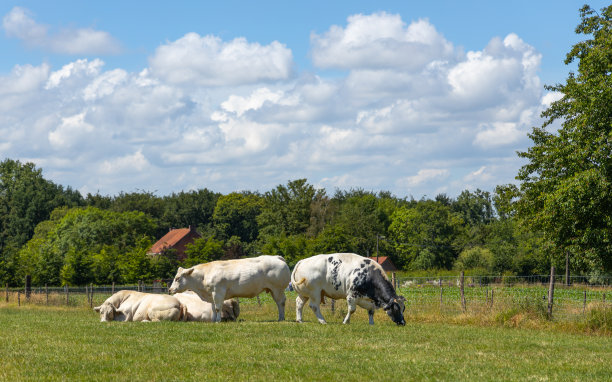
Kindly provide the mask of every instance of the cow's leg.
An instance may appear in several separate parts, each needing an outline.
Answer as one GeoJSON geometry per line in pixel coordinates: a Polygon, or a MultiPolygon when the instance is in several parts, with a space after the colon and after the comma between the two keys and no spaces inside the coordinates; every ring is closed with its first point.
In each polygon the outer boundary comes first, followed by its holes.
{"type": "Polygon", "coordinates": [[[370,325],[374,325],[374,321],[373,317],[374,315],[374,311],[375,310],[372,309],[368,310],[369,322],[370,325]]]}
{"type": "Polygon", "coordinates": [[[116,312],[124,316],[125,317],[124,321],[133,321],[133,317],[134,315],[132,311],[125,312],[118,309],[116,312]]]}
{"type": "Polygon", "coordinates": [[[279,316],[278,320],[280,321],[284,321],[285,319],[285,309],[286,297],[283,290],[282,289],[280,290],[271,290],[271,294],[273,298],[277,305],[279,316]]]}
{"type": "Polygon", "coordinates": [[[355,312],[356,308],[356,300],[353,296],[349,295],[347,297],[347,303],[348,311],[346,316],[343,322],[343,324],[349,324],[351,315],[355,312]]]}
{"type": "Polygon", "coordinates": [[[217,323],[221,321],[221,313],[223,308],[223,304],[225,297],[225,290],[216,290],[212,292],[213,304],[212,303],[213,312],[213,322],[217,323]]]}
{"type": "Polygon", "coordinates": [[[311,296],[309,305],[311,309],[312,309],[318,320],[321,324],[326,324],[326,322],[320,311],[320,303],[321,301],[320,292],[312,295],[311,296]]]}
{"type": "Polygon", "coordinates": [[[296,322],[302,323],[302,311],[305,304],[308,300],[310,298],[306,296],[302,296],[298,295],[296,299],[296,322]]]}

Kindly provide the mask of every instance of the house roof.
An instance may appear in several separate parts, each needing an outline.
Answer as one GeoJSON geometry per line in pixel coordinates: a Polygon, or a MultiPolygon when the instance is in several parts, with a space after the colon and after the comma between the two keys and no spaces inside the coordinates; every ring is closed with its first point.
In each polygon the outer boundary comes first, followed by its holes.
{"type": "Polygon", "coordinates": [[[151,248],[150,253],[162,253],[165,249],[173,247],[175,245],[182,239],[189,234],[193,230],[190,228],[180,228],[171,230],[154,244],[151,248]]]}
{"type": "Polygon", "coordinates": [[[397,270],[397,268],[390,258],[387,257],[389,256],[377,256],[379,257],[373,256],[375,257],[369,257],[369,259],[376,261],[387,271],[393,271],[397,270]]]}
{"type": "Polygon", "coordinates": [[[388,258],[387,256],[377,256],[379,257],[373,256],[375,257],[369,257],[369,259],[376,261],[380,264],[382,265],[388,258]]]}

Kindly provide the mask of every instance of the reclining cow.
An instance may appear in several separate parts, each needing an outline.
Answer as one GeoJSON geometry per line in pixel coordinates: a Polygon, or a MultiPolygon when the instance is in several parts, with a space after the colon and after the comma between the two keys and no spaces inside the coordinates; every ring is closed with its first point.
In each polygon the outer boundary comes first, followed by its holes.
{"type": "Polygon", "coordinates": [[[138,292],[126,290],[122,290],[117,292],[107,299],[100,306],[94,307],[95,311],[100,313],[100,318],[102,322],[109,321],[177,321],[186,319],[186,308],[174,296],[138,292]]]}
{"type": "MultiPolygon", "coordinates": [[[[212,304],[202,300],[193,290],[175,294],[172,296],[177,298],[181,304],[185,306],[187,310],[186,321],[212,322],[214,309],[212,304]]],[[[240,310],[238,301],[234,299],[224,300],[221,315],[221,321],[236,321],[239,315],[240,310]]]]}
{"type": "Polygon", "coordinates": [[[265,256],[232,260],[218,261],[197,265],[187,269],[179,268],[169,291],[173,294],[187,290],[194,290],[203,300],[213,303],[215,311],[213,321],[218,323],[221,319],[221,312],[224,300],[236,297],[244,297],[249,298],[257,296],[263,291],[269,292],[277,305],[279,314],[278,321],[284,320],[284,313],[286,298],[284,292],[290,280],[290,270],[283,258],[279,256],[265,256]]]}
{"type": "Polygon", "coordinates": [[[310,306],[321,324],[327,323],[321,314],[320,307],[321,300],[326,296],[333,299],[347,299],[348,311],[343,323],[348,325],[352,313],[356,311],[356,304],[368,310],[370,325],[374,324],[373,317],[375,309],[383,308],[394,322],[399,325],[406,325],[403,315],[405,298],[397,295],[391,283],[380,265],[370,259],[351,253],[337,253],[335,254],[321,254],[299,261],[294,268],[291,278],[292,286],[298,294],[296,301],[296,322],[302,322],[302,312],[304,304],[310,299],[310,306]]]}

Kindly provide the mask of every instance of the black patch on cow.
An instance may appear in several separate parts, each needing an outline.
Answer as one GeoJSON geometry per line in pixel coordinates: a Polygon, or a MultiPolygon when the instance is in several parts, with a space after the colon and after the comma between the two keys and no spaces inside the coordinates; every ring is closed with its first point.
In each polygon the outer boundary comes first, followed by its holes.
{"type": "Polygon", "coordinates": [[[330,257],[328,259],[332,266],[331,273],[331,277],[332,285],[334,286],[335,290],[339,289],[341,285],[341,281],[340,281],[338,276],[340,265],[341,263],[342,265],[342,260],[336,258],[330,257]]]}
{"type": "Polygon", "coordinates": [[[364,268],[366,265],[366,264],[364,261],[362,264],[361,262],[360,268],[364,268]]]}
{"type": "Polygon", "coordinates": [[[372,265],[357,272],[352,281],[352,291],[356,296],[367,297],[373,301],[374,305],[378,308],[384,308],[387,313],[393,321],[399,325],[404,322],[403,313],[397,301],[397,295],[390,281],[385,277],[380,269],[372,265]]]}
{"type": "Polygon", "coordinates": [[[369,259],[368,259],[364,259],[364,261],[368,264],[369,264],[373,261],[369,259]]]}

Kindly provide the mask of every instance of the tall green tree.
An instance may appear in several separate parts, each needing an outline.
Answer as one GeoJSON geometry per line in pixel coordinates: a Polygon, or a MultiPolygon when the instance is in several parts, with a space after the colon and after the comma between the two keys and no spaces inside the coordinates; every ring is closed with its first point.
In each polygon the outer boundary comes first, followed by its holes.
{"type": "Polygon", "coordinates": [[[153,219],[139,211],[121,212],[102,210],[92,207],[53,211],[51,222],[44,221],[37,227],[35,236],[19,251],[19,258],[23,268],[31,270],[33,283],[39,285],[52,285],[65,284],[76,285],[91,282],[101,283],[112,282],[133,281],[135,277],[149,277],[153,276],[149,259],[145,252],[151,247],[151,238],[156,229],[153,219]]]}
{"type": "Polygon", "coordinates": [[[37,224],[48,219],[50,214],[56,207],[66,205],[71,206],[82,205],[85,201],[77,191],[57,185],[43,178],[42,171],[32,163],[22,163],[17,160],[6,159],[0,163],[0,282],[19,283],[13,278],[17,273],[17,252],[32,236],[37,224]]]}
{"type": "Polygon", "coordinates": [[[317,195],[324,194],[325,190],[317,190],[312,185],[308,184],[306,179],[300,179],[288,182],[287,186],[279,185],[274,189],[265,193],[264,198],[264,203],[261,214],[258,217],[258,223],[260,227],[260,232],[265,235],[293,235],[305,233],[310,225],[311,209],[311,204],[318,199],[317,195]]]}
{"type": "MultiPolygon", "coordinates": [[[[373,193],[360,190],[353,190],[348,193],[337,192],[334,198],[339,203],[338,211],[330,223],[326,225],[319,237],[319,244],[321,252],[337,252],[344,251],[357,253],[363,256],[372,256],[376,253],[377,236],[384,236],[390,223],[394,202],[390,197],[378,197],[373,193]]],[[[386,242],[379,241],[379,253],[387,255],[383,248],[386,242]]]]}
{"type": "Polygon", "coordinates": [[[401,206],[394,212],[389,229],[389,237],[393,242],[400,266],[416,269],[442,268],[450,269],[459,253],[459,249],[454,242],[461,233],[463,229],[463,220],[460,215],[452,211],[450,207],[442,203],[430,200],[423,200],[412,206],[401,206]]]}
{"type": "Polygon", "coordinates": [[[217,237],[222,240],[227,240],[233,236],[237,236],[242,242],[252,242],[257,240],[259,232],[258,228],[257,217],[261,212],[263,204],[263,200],[260,195],[248,192],[238,193],[234,192],[227,195],[220,196],[217,201],[212,218],[214,225],[214,230],[217,237]]]}
{"type": "Polygon", "coordinates": [[[201,231],[207,231],[211,224],[212,218],[219,194],[205,188],[186,192],[173,193],[163,198],[163,213],[159,224],[160,234],[167,231],[171,228],[185,228],[189,226],[197,227],[201,231]]]}
{"type": "Polygon", "coordinates": [[[521,181],[520,190],[520,200],[517,204],[518,213],[532,228],[542,231],[549,245],[553,261],[562,261],[567,250],[572,253],[572,264],[576,269],[587,272],[612,272],[612,34],[612,6],[604,7],[599,14],[585,5],[580,11],[581,21],[576,30],[577,34],[584,35],[585,39],[572,47],[565,60],[566,65],[577,61],[577,73],[570,72],[565,83],[546,87],[561,94],[561,99],[551,104],[541,115],[546,119],[541,127],[534,127],[530,136],[534,145],[518,155],[528,160],[518,173],[517,179],[521,181]],[[561,122],[560,130],[553,132],[549,131],[554,122],[561,122]]]}

